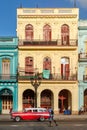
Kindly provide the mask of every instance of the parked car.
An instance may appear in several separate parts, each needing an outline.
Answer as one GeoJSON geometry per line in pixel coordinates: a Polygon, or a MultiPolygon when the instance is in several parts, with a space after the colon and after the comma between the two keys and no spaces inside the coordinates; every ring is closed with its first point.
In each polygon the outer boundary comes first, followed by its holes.
{"type": "Polygon", "coordinates": [[[11,119],[12,119],[18,122],[21,120],[35,120],[44,121],[44,120],[49,118],[49,111],[48,113],[47,109],[43,108],[26,108],[21,112],[12,112],[11,115],[11,119]]]}

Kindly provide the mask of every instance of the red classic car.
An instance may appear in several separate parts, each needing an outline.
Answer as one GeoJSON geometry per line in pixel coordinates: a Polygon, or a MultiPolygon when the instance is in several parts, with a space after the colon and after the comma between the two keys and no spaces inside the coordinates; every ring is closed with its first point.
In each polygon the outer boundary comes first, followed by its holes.
{"type": "Polygon", "coordinates": [[[23,120],[35,120],[44,121],[44,120],[49,118],[49,111],[48,113],[47,109],[43,108],[31,108],[27,109],[27,108],[22,112],[12,112],[11,115],[11,119],[12,119],[18,122],[18,121],[23,120]]]}

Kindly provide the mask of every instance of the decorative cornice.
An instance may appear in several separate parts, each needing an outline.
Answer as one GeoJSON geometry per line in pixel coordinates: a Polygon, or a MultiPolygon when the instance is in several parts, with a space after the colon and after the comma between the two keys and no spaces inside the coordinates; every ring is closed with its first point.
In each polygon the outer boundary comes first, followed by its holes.
{"type": "Polygon", "coordinates": [[[73,47],[69,46],[57,47],[58,46],[52,47],[47,46],[49,47],[42,46],[44,47],[35,47],[37,46],[33,47],[28,46],[24,47],[26,46],[21,46],[19,47],[18,48],[19,52],[20,50],[27,51],[39,51],[37,50],[41,51],[39,50],[44,51],[52,51],[56,50],[54,51],[61,50],[65,51],[70,50],[75,50],[79,47],[75,46],[71,46],[73,47]]]}
{"type": "Polygon", "coordinates": [[[18,15],[18,18],[76,18],[78,16],[76,15],[18,15]]]}
{"type": "MultiPolygon", "coordinates": [[[[47,81],[44,80],[40,82],[42,83],[40,84],[78,84],[78,81],[77,80],[73,81],[67,81],[69,80],[65,81],[54,81],[50,80],[52,81],[47,80],[49,81],[45,80],[47,81]]],[[[31,84],[32,83],[28,80],[25,80],[21,79],[23,80],[18,80],[18,83],[26,84],[27,83],[31,84]]]]}

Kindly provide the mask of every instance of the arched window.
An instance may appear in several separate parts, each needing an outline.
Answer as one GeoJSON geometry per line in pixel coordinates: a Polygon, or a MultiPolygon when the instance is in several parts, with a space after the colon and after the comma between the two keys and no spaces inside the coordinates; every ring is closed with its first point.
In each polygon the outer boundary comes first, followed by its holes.
{"type": "Polygon", "coordinates": [[[70,71],[69,58],[65,57],[61,58],[61,75],[63,79],[67,79],[68,80],[69,75],[70,71]]]}
{"type": "Polygon", "coordinates": [[[51,27],[49,25],[45,25],[43,28],[43,37],[44,41],[51,41],[51,27]]]}
{"type": "Polygon", "coordinates": [[[65,24],[63,26],[62,24],[61,31],[61,35],[62,45],[69,45],[69,26],[65,24]]]}
{"type": "Polygon", "coordinates": [[[25,74],[32,75],[33,75],[34,71],[34,66],[33,68],[34,64],[33,61],[33,57],[26,57],[25,60],[25,74]]]}
{"type": "Polygon", "coordinates": [[[25,26],[25,39],[27,40],[31,40],[29,41],[33,40],[33,26],[30,24],[29,24],[25,26]]]}

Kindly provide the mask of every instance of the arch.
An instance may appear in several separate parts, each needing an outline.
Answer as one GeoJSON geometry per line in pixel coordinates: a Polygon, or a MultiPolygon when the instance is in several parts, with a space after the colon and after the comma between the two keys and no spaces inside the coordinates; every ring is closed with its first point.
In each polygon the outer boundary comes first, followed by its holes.
{"type": "Polygon", "coordinates": [[[25,39],[27,40],[31,40],[29,41],[33,40],[34,35],[33,37],[34,34],[33,31],[33,26],[31,24],[27,24],[25,27],[25,39]]]}
{"type": "Polygon", "coordinates": [[[5,88],[0,91],[0,95],[13,95],[13,92],[9,89],[5,88]]]}
{"type": "Polygon", "coordinates": [[[51,26],[47,24],[45,26],[44,24],[43,31],[43,37],[44,41],[51,41],[51,35],[52,31],[51,30],[51,26]]]}
{"type": "Polygon", "coordinates": [[[58,97],[59,102],[58,106],[60,111],[58,112],[62,113],[65,111],[63,110],[68,110],[68,109],[72,110],[72,96],[70,91],[66,89],[64,89],[60,91],[58,97]]]}
{"type": "Polygon", "coordinates": [[[69,57],[62,57],[61,60],[61,75],[62,79],[64,79],[68,80],[70,73],[70,61],[69,57]]]}
{"type": "Polygon", "coordinates": [[[23,109],[27,107],[34,107],[34,91],[30,89],[28,89],[24,91],[22,96],[23,100],[23,109]]]}
{"type": "Polygon", "coordinates": [[[0,57],[1,59],[6,58],[10,59],[13,58],[13,55],[7,54],[2,54],[0,57]]]}
{"type": "Polygon", "coordinates": [[[53,94],[51,90],[47,89],[46,89],[42,91],[41,94],[41,104],[40,102],[41,107],[48,108],[52,107],[53,109],[53,94]]]}
{"type": "Polygon", "coordinates": [[[12,110],[13,106],[13,94],[11,90],[6,88],[5,88],[1,90],[0,93],[0,110],[2,114],[8,114],[10,111],[11,108],[12,110]]]}
{"type": "Polygon", "coordinates": [[[67,24],[63,24],[61,27],[61,35],[62,45],[69,45],[69,26],[67,24]]]}

